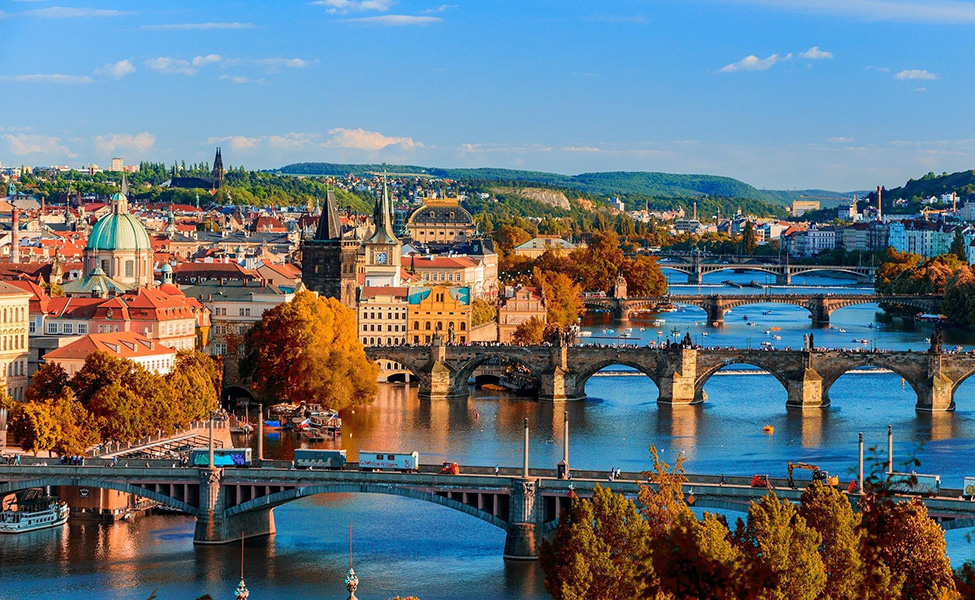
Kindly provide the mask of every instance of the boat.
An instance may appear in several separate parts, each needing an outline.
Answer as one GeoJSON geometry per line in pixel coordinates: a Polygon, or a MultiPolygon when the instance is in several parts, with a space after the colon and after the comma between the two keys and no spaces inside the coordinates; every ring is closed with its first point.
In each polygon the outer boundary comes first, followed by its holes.
{"type": "Polygon", "coordinates": [[[0,511],[0,534],[16,534],[48,528],[58,527],[67,522],[70,510],[66,503],[53,496],[36,496],[26,500],[17,500],[15,509],[0,511]]]}
{"type": "Polygon", "coordinates": [[[590,337],[592,336],[592,332],[587,330],[582,330],[577,333],[578,338],[579,337],[590,337]]]}
{"type": "Polygon", "coordinates": [[[748,319],[747,315],[743,315],[742,317],[742,321],[743,320],[747,321],[748,319]]]}
{"type": "Polygon", "coordinates": [[[701,332],[702,337],[703,336],[707,336],[709,335],[708,332],[701,332]]]}
{"type": "Polygon", "coordinates": [[[773,426],[766,424],[763,428],[763,432],[767,434],[774,434],[774,426],[773,426]]]}
{"type": "Polygon", "coordinates": [[[771,327],[770,326],[770,331],[780,331],[781,329],[781,327],[775,326],[771,327]]]}
{"type": "Polygon", "coordinates": [[[324,433],[320,430],[315,428],[310,427],[302,431],[300,435],[302,439],[309,441],[325,441],[326,437],[324,433]]]}
{"type": "Polygon", "coordinates": [[[653,320],[652,325],[654,326],[658,326],[662,325],[666,322],[665,319],[657,318],[653,320]]]}
{"type": "Polygon", "coordinates": [[[781,336],[777,335],[771,336],[776,340],[780,340],[782,339],[781,336]]]}

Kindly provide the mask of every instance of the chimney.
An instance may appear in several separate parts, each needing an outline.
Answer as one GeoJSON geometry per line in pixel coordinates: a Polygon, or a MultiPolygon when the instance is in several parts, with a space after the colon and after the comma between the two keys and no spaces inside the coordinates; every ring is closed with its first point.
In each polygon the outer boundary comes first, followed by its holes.
{"type": "Polygon", "coordinates": [[[697,220],[697,204],[695,200],[693,203],[693,220],[697,220]]]}
{"type": "Polygon", "coordinates": [[[877,190],[877,221],[882,221],[882,187],[878,185],[877,190]]]}
{"type": "Polygon", "coordinates": [[[19,248],[19,210],[15,207],[12,212],[12,221],[11,246],[10,263],[20,263],[19,248]]]}

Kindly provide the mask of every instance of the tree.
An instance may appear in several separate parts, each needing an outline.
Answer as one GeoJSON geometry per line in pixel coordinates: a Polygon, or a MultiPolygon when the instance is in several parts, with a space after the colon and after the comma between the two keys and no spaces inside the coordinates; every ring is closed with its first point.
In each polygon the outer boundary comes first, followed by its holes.
{"type": "Polygon", "coordinates": [[[772,493],[749,505],[747,527],[739,519],[736,535],[743,548],[746,559],[746,596],[750,598],[784,600],[812,600],[820,596],[826,585],[826,572],[818,551],[821,540],[819,533],[810,528],[788,500],[781,500],[772,493]]]}
{"type": "Polygon", "coordinates": [[[88,355],[82,368],[71,378],[70,387],[75,391],[77,399],[86,407],[93,396],[103,388],[114,383],[120,383],[129,371],[132,363],[113,357],[107,353],[99,351],[88,355]]]}
{"type": "Polygon", "coordinates": [[[295,295],[292,300],[264,313],[262,320],[251,329],[246,338],[246,354],[241,366],[241,373],[250,373],[253,379],[252,388],[266,398],[300,400],[329,406],[335,409],[372,402],[377,392],[378,366],[366,357],[364,349],[357,335],[355,314],[335,299],[320,297],[311,292],[304,291],[295,295]]]}
{"type": "Polygon", "coordinates": [[[545,574],[545,588],[556,600],[573,600],[598,599],[603,600],[645,598],[646,583],[652,567],[647,557],[648,528],[633,502],[596,484],[592,500],[579,499],[573,502],[571,508],[562,515],[553,541],[543,540],[540,555],[540,564],[545,574]]]}
{"type": "Polygon", "coordinates": [[[860,597],[859,593],[862,588],[864,572],[860,552],[862,534],[859,515],[853,512],[852,507],[848,499],[832,486],[825,485],[820,482],[815,482],[804,490],[800,502],[799,514],[811,528],[821,534],[822,540],[819,550],[828,577],[825,592],[831,600],[855,599],[860,597]]]}
{"type": "Polygon", "coordinates": [[[513,334],[512,341],[517,344],[528,345],[534,345],[541,344],[544,340],[546,325],[541,319],[534,316],[518,325],[513,334]]]}
{"type": "Polygon", "coordinates": [[[735,600],[741,596],[744,556],[731,534],[725,521],[721,518],[706,512],[702,520],[698,520],[691,511],[687,510],[680,513],[668,534],[653,545],[653,568],[659,578],[661,591],[675,598],[705,600],[735,600]]]}
{"type": "Polygon", "coordinates": [[[476,326],[488,323],[494,320],[497,314],[497,309],[494,304],[481,298],[477,298],[472,301],[471,306],[471,325],[476,326]]]}
{"type": "Polygon", "coordinates": [[[620,238],[613,230],[602,230],[593,234],[589,245],[585,248],[574,250],[570,255],[573,273],[586,291],[609,291],[624,261],[624,255],[620,245],[620,238]]]}
{"type": "Polygon", "coordinates": [[[633,258],[625,260],[622,266],[622,271],[627,283],[627,294],[632,297],[651,296],[657,296],[665,294],[667,289],[667,282],[655,258],[644,255],[639,255],[633,258]]]}
{"type": "Polygon", "coordinates": [[[503,225],[494,232],[493,237],[502,253],[507,254],[511,252],[513,248],[526,242],[532,240],[532,235],[527,231],[519,227],[511,225],[503,225]]]}
{"type": "Polygon", "coordinates": [[[542,289],[546,303],[547,321],[550,325],[565,327],[573,326],[579,317],[584,313],[585,307],[581,296],[582,288],[563,273],[535,270],[533,277],[534,284],[542,289]]]}
{"type": "Polygon", "coordinates": [[[649,449],[653,465],[652,470],[646,473],[649,485],[642,485],[639,492],[639,501],[642,513],[648,523],[652,538],[657,539],[663,538],[676,522],[680,515],[689,511],[683,492],[683,484],[687,482],[683,466],[683,454],[679,455],[673,466],[662,460],[655,446],[651,445],[649,449]]]}
{"type": "Polygon", "coordinates": [[[42,402],[28,402],[19,404],[13,409],[8,425],[9,431],[18,441],[22,449],[35,455],[42,451],[47,451],[53,448],[57,440],[57,424],[51,413],[50,406],[42,402]]]}
{"type": "Polygon", "coordinates": [[[963,234],[961,225],[955,228],[954,238],[949,249],[949,254],[952,254],[965,264],[968,264],[968,256],[967,249],[968,245],[963,234]]]}
{"type": "Polygon", "coordinates": [[[757,244],[757,240],[752,221],[748,220],[746,222],[742,237],[743,245],[743,253],[747,255],[753,255],[755,252],[757,244]]]}
{"type": "Polygon", "coordinates": [[[219,389],[220,373],[215,363],[209,356],[197,351],[179,351],[174,369],[166,376],[166,380],[172,391],[174,404],[179,406],[180,424],[198,420],[203,420],[219,407],[219,389]]]}
{"type": "Polygon", "coordinates": [[[57,428],[55,442],[52,447],[52,451],[61,456],[84,454],[87,449],[100,441],[97,428],[97,424],[93,416],[81,403],[74,399],[73,392],[69,389],[65,389],[62,396],[47,403],[57,428]]]}
{"type": "Polygon", "coordinates": [[[27,401],[45,400],[60,397],[69,385],[70,379],[59,363],[53,362],[43,364],[31,377],[30,385],[26,390],[24,396],[27,401]]]}

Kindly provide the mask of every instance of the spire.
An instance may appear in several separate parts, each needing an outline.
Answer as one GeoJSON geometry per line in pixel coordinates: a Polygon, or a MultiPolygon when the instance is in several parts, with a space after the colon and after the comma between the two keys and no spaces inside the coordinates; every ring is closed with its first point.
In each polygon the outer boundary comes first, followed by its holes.
{"type": "Polygon", "coordinates": [[[392,217],[390,216],[391,204],[388,191],[387,176],[384,169],[383,178],[382,196],[377,197],[373,218],[375,228],[374,232],[369,241],[381,243],[397,243],[398,240],[392,230],[392,217]]]}
{"type": "Polygon", "coordinates": [[[124,171],[122,175],[122,180],[120,193],[124,196],[126,196],[128,192],[128,186],[127,181],[126,174],[124,171]]]}
{"type": "Polygon", "coordinates": [[[213,189],[219,189],[223,187],[225,170],[222,161],[221,148],[217,146],[212,171],[213,189]]]}
{"type": "Polygon", "coordinates": [[[318,241],[337,240],[342,239],[342,229],[337,210],[334,192],[330,188],[326,195],[326,202],[320,218],[317,231],[314,240],[318,241]]]}

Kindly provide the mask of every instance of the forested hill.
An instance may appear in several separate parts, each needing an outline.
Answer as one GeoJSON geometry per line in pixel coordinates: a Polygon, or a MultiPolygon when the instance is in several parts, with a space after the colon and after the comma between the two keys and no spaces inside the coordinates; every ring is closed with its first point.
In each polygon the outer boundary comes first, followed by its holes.
{"type": "MultiPolygon", "coordinates": [[[[655,172],[600,172],[575,175],[493,168],[478,168],[474,169],[425,167],[410,165],[385,165],[385,169],[392,174],[427,175],[433,177],[466,180],[494,181],[505,183],[554,187],[601,195],[632,194],[662,198],[685,198],[699,196],[712,196],[761,200],[781,206],[789,206],[794,199],[806,197],[829,201],[845,198],[843,194],[821,190],[771,191],[761,190],[733,178],[712,175],[674,174],[655,172]]],[[[383,171],[384,165],[370,164],[297,163],[272,171],[280,174],[301,175],[326,175],[343,176],[348,174],[363,175],[383,171]]]]}
{"type": "MultiPolygon", "coordinates": [[[[903,186],[884,191],[884,200],[904,199],[909,200],[919,200],[952,192],[957,192],[962,198],[975,193],[975,170],[968,170],[950,174],[944,173],[937,175],[931,172],[919,179],[911,179],[903,186]]],[[[877,193],[873,192],[869,197],[874,200],[877,193]]]]}

